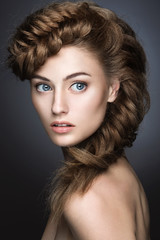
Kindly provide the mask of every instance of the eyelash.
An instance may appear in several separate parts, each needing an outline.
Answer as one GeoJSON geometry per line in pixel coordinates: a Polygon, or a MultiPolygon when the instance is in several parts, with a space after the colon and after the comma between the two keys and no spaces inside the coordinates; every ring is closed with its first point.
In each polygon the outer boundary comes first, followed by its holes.
{"type": "Polygon", "coordinates": [[[35,85],[36,90],[39,92],[47,92],[52,90],[52,88],[47,84],[43,83],[39,83],[35,85]],[[50,89],[46,91],[43,89],[43,91],[38,89],[41,85],[42,87],[46,86],[50,89]]]}
{"type": "Polygon", "coordinates": [[[75,90],[72,89],[74,92],[81,92],[86,90],[87,84],[84,82],[76,82],[72,84],[71,87],[72,88],[74,86],[75,86],[79,84],[84,86],[84,88],[82,89],[77,90],[79,89],[75,90]]]}
{"type": "MultiPolygon", "coordinates": [[[[77,82],[79,81],[75,82],[69,87],[73,90],[71,91],[77,92],[81,92],[85,91],[87,87],[87,83],[83,82],[77,82]],[[81,85],[83,85],[83,88],[81,89],[73,89],[74,86],[78,86],[78,84],[81,85]]],[[[44,83],[38,83],[35,85],[36,91],[41,93],[51,91],[52,89],[48,84],[44,83]],[[37,89],[41,87],[43,88],[45,86],[46,87],[47,85],[48,89],[48,90],[45,91],[44,89],[42,90],[37,89]]]]}

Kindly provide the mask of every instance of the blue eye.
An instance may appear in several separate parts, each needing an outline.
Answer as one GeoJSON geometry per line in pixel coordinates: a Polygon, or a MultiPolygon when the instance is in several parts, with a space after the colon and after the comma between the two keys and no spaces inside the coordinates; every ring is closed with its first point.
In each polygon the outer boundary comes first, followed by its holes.
{"type": "Polygon", "coordinates": [[[86,88],[86,84],[85,83],[77,82],[79,83],[74,83],[71,87],[73,91],[77,91],[78,92],[84,90],[86,88]]]}
{"type": "Polygon", "coordinates": [[[51,87],[49,85],[45,84],[40,84],[36,86],[36,89],[41,92],[44,92],[52,90],[51,89],[51,87]]]}

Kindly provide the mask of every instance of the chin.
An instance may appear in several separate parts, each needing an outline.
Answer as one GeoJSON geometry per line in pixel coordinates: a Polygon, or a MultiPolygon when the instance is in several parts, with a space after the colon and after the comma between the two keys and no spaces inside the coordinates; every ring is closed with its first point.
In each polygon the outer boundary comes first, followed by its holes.
{"type": "Polygon", "coordinates": [[[91,136],[94,134],[93,133],[89,134],[84,134],[82,135],[78,134],[79,136],[77,137],[77,133],[75,137],[75,134],[63,134],[58,135],[48,134],[52,142],[56,145],[60,147],[73,147],[78,145],[84,142],[91,136]]]}
{"type": "Polygon", "coordinates": [[[83,137],[76,139],[70,136],[63,136],[55,137],[51,136],[53,137],[50,136],[51,141],[56,145],[60,147],[73,147],[78,145],[85,141],[88,137],[83,137]]]}
{"type": "Polygon", "coordinates": [[[63,147],[71,147],[75,146],[75,144],[71,144],[63,143],[59,143],[53,142],[56,146],[63,147]]]}
{"type": "Polygon", "coordinates": [[[51,137],[52,142],[56,145],[60,147],[72,147],[80,143],[81,141],[72,140],[71,142],[71,140],[63,139],[52,139],[51,137]]]}

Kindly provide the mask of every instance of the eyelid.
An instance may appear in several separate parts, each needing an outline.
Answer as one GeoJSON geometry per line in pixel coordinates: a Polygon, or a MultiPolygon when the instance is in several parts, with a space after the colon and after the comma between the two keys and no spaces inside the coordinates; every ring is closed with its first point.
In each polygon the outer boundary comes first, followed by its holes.
{"type": "Polygon", "coordinates": [[[45,82],[37,82],[37,84],[36,82],[34,86],[36,90],[36,91],[41,93],[44,92],[48,92],[52,90],[52,87],[48,84],[45,82]],[[44,91],[38,90],[38,87],[42,85],[45,85],[49,87],[50,89],[48,91],[44,91]]]}
{"type": "Polygon", "coordinates": [[[85,81],[83,80],[74,80],[74,82],[73,80],[71,85],[80,83],[81,84],[87,85],[89,84],[85,81]]]}
{"type": "Polygon", "coordinates": [[[33,79],[32,77],[31,82],[33,85],[40,84],[45,84],[50,86],[51,84],[51,82],[50,81],[46,81],[42,79],[34,78],[33,79]]]}
{"type": "Polygon", "coordinates": [[[76,82],[75,80],[75,82],[71,84],[70,88],[71,88],[73,92],[78,92],[76,93],[80,92],[84,92],[86,89],[88,85],[86,82],[77,80],[76,82]],[[73,90],[72,87],[76,84],[83,84],[85,86],[84,89],[80,90],[76,89],[78,90],[73,90]]]}

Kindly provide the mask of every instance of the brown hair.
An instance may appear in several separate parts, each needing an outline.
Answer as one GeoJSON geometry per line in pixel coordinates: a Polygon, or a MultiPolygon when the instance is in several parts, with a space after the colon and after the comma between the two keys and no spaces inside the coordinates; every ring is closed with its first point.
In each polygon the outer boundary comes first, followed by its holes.
{"type": "Polygon", "coordinates": [[[11,41],[9,48],[10,54],[8,60],[8,64],[16,75],[22,80],[31,78],[35,71],[39,69],[45,62],[48,57],[57,54],[62,47],[68,45],[73,45],[78,47],[82,47],[96,54],[104,69],[107,75],[111,77],[116,76],[119,80],[121,84],[117,99],[113,103],[109,103],[106,111],[106,115],[102,125],[95,133],[83,142],[76,146],[63,148],[65,159],[64,165],[59,170],[56,176],[56,184],[52,190],[50,196],[50,200],[51,208],[54,214],[54,219],[58,221],[63,212],[65,202],[74,192],[85,193],[94,179],[103,172],[120,157],[124,154],[124,148],[131,146],[136,137],[138,127],[149,107],[149,97],[146,85],[146,58],[143,49],[137,39],[133,30],[126,23],[110,10],[102,8],[95,4],[90,2],[64,2],[62,3],[54,3],[28,16],[22,24],[17,29],[11,41]]]}

